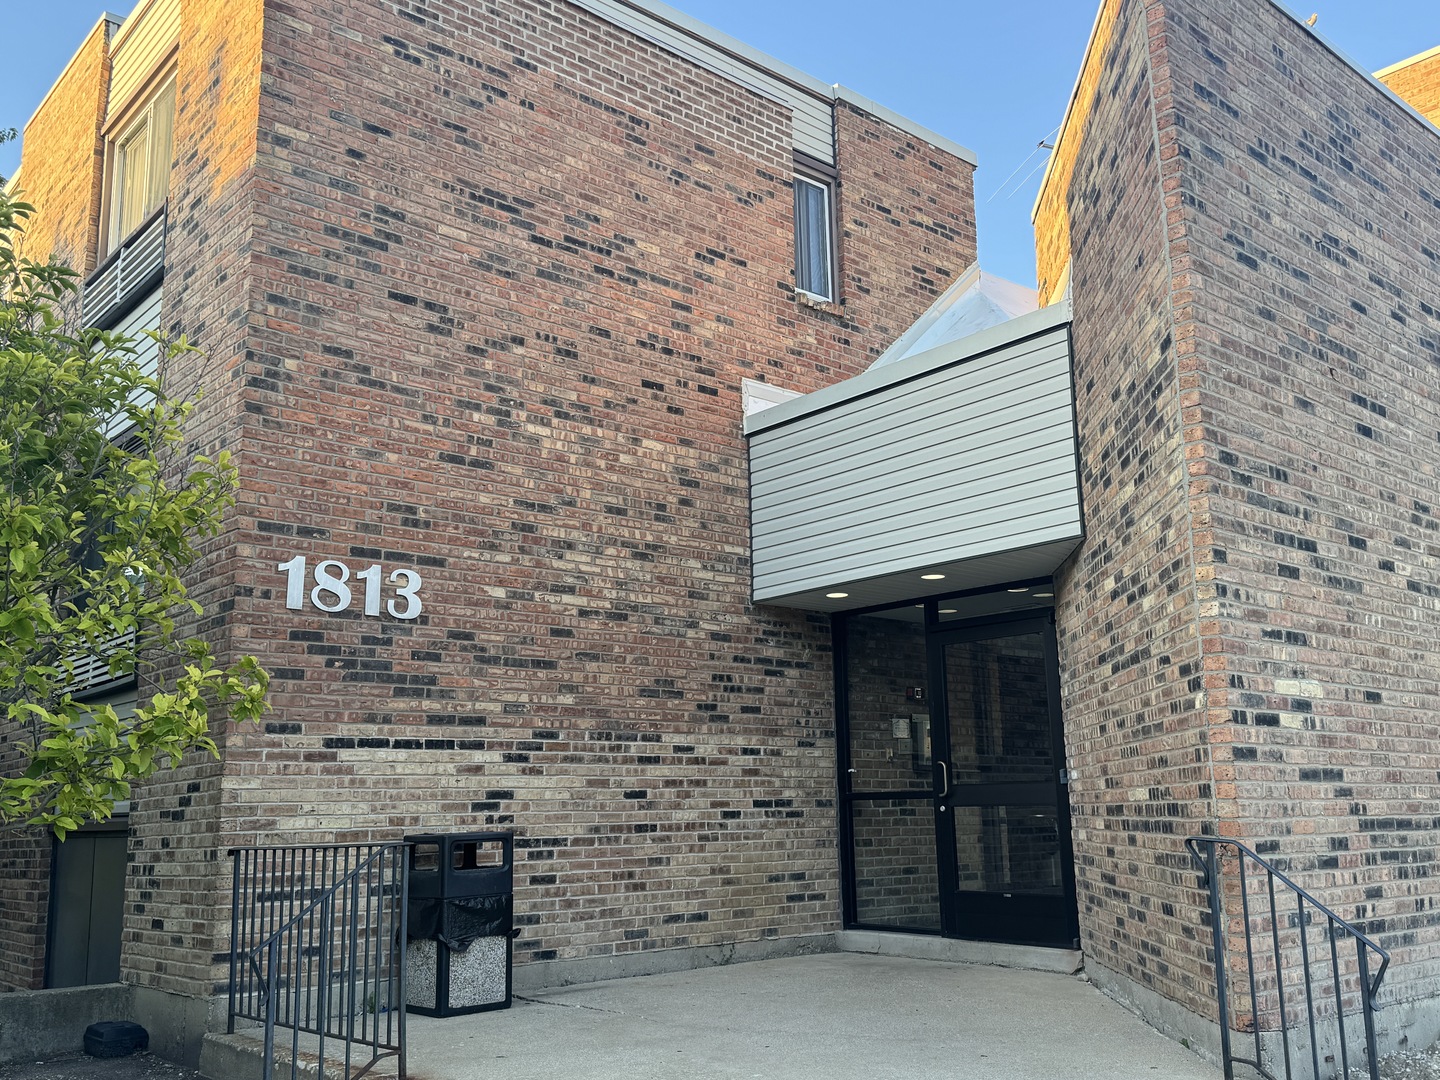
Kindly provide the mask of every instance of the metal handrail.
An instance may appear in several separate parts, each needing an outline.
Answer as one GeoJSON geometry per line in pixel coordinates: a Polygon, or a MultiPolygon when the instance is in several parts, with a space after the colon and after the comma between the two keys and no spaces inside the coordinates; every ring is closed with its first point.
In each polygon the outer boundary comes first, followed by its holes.
{"type": "Polygon", "coordinates": [[[1256,975],[1255,924],[1267,921],[1265,909],[1252,916],[1247,860],[1264,872],[1262,897],[1267,901],[1271,955],[1262,957],[1262,964],[1273,960],[1278,1027],[1282,1046],[1285,1080],[1294,1080],[1290,1028],[1287,1022],[1284,952],[1293,952],[1294,944],[1281,948],[1281,919],[1292,920],[1299,933],[1299,947],[1313,1078],[1322,1080],[1314,968],[1325,964],[1324,955],[1312,965],[1307,928],[1317,914],[1325,918],[1338,1045],[1339,1077],[1350,1078],[1349,1046],[1345,1024],[1345,993],[1338,939],[1347,936],[1357,943],[1353,973],[1363,1019],[1366,1061],[1370,1080],[1379,1080],[1374,1014],[1381,1006],[1376,1000],[1391,960],[1388,951],[1246,845],[1226,838],[1191,836],[1184,841],[1201,876],[1201,886],[1208,891],[1223,1066],[1226,1080],[1233,1080],[1235,1063],[1249,1065],[1269,1080],[1280,1079],[1263,1065],[1261,1010],[1256,975]],[[1255,1055],[1253,1059],[1236,1056],[1231,1045],[1229,968],[1226,962],[1221,847],[1234,848],[1240,898],[1255,1055]],[[1282,913],[1276,899],[1276,881],[1296,896],[1294,914],[1282,913]],[[1378,970],[1370,976],[1371,951],[1381,959],[1378,970]]]}
{"type": "Polygon", "coordinates": [[[370,1057],[353,1076],[362,1077],[384,1058],[397,1057],[399,1078],[406,1077],[405,1029],[406,969],[403,951],[408,898],[405,843],[343,844],[231,849],[234,864],[228,1029],[233,1034],[237,1017],[263,1023],[264,1080],[273,1077],[276,1027],[291,1028],[291,1080],[299,1076],[301,1033],[318,1036],[319,1068],[323,1075],[328,1040],[343,1043],[344,1076],[351,1076],[353,1047],[368,1047],[370,1057]],[[289,985],[281,1003],[282,971],[289,985]],[[387,1014],[382,1031],[380,1012],[387,1014]]]}

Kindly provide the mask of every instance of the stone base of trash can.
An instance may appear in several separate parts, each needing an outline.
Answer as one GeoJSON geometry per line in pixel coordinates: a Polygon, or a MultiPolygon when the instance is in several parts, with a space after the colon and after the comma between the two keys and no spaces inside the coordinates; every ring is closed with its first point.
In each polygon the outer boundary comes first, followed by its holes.
{"type": "Polygon", "coordinates": [[[407,947],[407,1008],[422,1015],[445,1016],[510,1007],[510,940],[508,936],[496,935],[476,939],[464,952],[456,952],[434,940],[410,940],[407,947]]]}

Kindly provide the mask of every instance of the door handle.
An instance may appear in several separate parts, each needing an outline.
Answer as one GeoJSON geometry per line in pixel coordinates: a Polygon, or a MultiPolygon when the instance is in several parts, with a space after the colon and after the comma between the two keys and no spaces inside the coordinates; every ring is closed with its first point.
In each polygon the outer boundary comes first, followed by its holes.
{"type": "Polygon", "coordinates": [[[936,797],[941,800],[946,798],[950,792],[950,782],[948,766],[948,762],[943,760],[935,762],[940,770],[941,780],[941,789],[936,797]]]}

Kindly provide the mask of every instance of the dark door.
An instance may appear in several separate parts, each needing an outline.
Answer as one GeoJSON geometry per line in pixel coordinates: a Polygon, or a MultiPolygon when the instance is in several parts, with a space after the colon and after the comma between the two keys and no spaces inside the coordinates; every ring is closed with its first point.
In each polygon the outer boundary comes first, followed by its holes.
{"type": "Polygon", "coordinates": [[[94,828],[72,833],[64,842],[55,843],[47,955],[46,987],[69,987],[119,981],[127,842],[124,828],[94,828]]]}
{"type": "Polygon", "coordinates": [[[1063,788],[1063,738],[1058,698],[1058,669],[1052,619],[1048,613],[977,622],[929,635],[929,666],[934,704],[934,756],[937,839],[943,932],[949,936],[1071,948],[1077,935],[1067,800],[1063,788]]]}

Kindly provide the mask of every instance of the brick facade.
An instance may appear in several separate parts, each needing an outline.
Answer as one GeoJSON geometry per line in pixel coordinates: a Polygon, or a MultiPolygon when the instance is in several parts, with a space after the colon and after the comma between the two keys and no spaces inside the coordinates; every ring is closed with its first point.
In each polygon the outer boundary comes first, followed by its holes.
{"type": "MultiPolygon", "coordinates": [[[[971,164],[842,99],[835,101],[837,303],[805,300],[793,289],[793,136],[786,106],[562,1],[508,0],[483,12],[371,0],[344,9],[314,0],[218,7],[183,5],[163,320],[203,348],[172,374],[207,387],[190,436],[195,451],[231,450],[241,471],[239,502],[194,577],[206,634],[223,660],[252,653],[272,672],[272,712],[259,727],[223,730],[223,757],[164,774],[135,797],[123,965],[146,993],[203,1000],[223,986],[229,896],[222,852],[231,845],[396,838],[411,831],[514,828],[521,962],[593,961],[652,950],[766,941],[838,929],[841,917],[830,623],[821,616],[750,604],[747,464],[740,423],[743,378],[811,392],[864,371],[976,256],[971,164]],[[284,563],[348,574],[349,606],[304,588],[288,607],[284,563]],[[400,618],[393,570],[418,575],[419,618],[400,618]],[[374,565],[382,614],[363,614],[364,573],[374,565]]],[[[1036,212],[1041,298],[1072,288],[1076,409],[1087,540],[1055,578],[1055,603],[1081,940],[1093,969],[1212,1017],[1208,939],[1183,836],[1209,829],[1259,846],[1396,950],[1393,994],[1420,1001],[1439,966],[1431,796],[1440,761],[1433,748],[1434,501],[1425,486],[1440,466],[1435,242],[1440,140],[1294,20],[1260,0],[1106,0],[1036,212]]],[[[908,686],[927,686],[920,624],[852,618],[849,754],[879,790],[928,792],[923,702],[896,712],[908,686]]],[[[856,890],[861,922],[939,928],[933,818],[922,800],[881,798],[856,813],[856,890]]],[[[64,188],[59,136],[27,145],[22,175],[85,227],[45,242],[93,261],[100,180],[64,188]]],[[[10,848],[0,902],[18,912],[0,979],[34,986],[43,856],[10,848]]],[[[1041,700],[1042,660],[1014,654],[977,697],[1041,700]]],[[[990,875],[983,843],[956,850],[962,876],[990,875]]],[[[104,42],[61,86],[103,71],[104,42]]],[[[1037,748],[1000,732],[1011,764],[1037,748]]]]}
{"type": "Polygon", "coordinates": [[[1377,78],[1408,104],[1433,123],[1440,124],[1440,47],[1436,47],[1377,73],[1377,78]]]}
{"type": "Polygon", "coordinates": [[[834,761],[828,621],[749,605],[746,456],[740,430],[742,377],[810,391],[863,370],[975,257],[972,165],[846,103],[836,104],[839,302],[803,304],[793,291],[792,137],[786,108],[568,4],[512,2],[472,15],[377,1],[349,7],[341,33],[327,4],[253,4],[248,13],[183,5],[163,324],[204,349],[171,374],[207,387],[189,437],[197,452],[232,451],[242,476],[239,503],[194,577],[206,634],[222,658],[253,652],[272,673],[272,711],[260,728],[224,731],[224,756],[163,774],[135,797],[123,964],[126,978],[149,993],[207,997],[224,979],[229,897],[222,851],[234,844],[397,838],[405,832],[501,825],[517,831],[518,960],[564,960],[823,932],[838,926],[834,761]],[[295,556],[419,572],[424,613],[415,621],[287,608],[281,563],[295,556]]]}
{"type": "Polygon", "coordinates": [[[1294,21],[1267,3],[1122,2],[1108,7],[1037,220],[1043,279],[1073,253],[1074,332],[1088,538],[1061,584],[1061,645],[1071,762],[1082,929],[1089,958],[1195,1011],[1213,1014],[1192,876],[1178,842],[1185,832],[1213,829],[1256,846],[1396,952],[1387,1000],[1431,999],[1439,945],[1428,868],[1435,856],[1432,678],[1435,580],[1427,552],[1439,421],[1433,404],[1437,271],[1431,245],[1440,139],[1294,21]]]}
{"type": "Polygon", "coordinates": [[[499,7],[480,25],[442,13],[404,19],[386,3],[351,9],[345,36],[328,33],[320,13],[266,21],[266,63],[284,74],[262,94],[254,244],[258,316],[247,341],[237,452],[244,478],[234,549],[246,553],[230,623],[236,650],[256,653],[275,676],[273,713],[264,730],[233,733],[227,745],[222,844],[502,825],[517,829],[521,959],[569,959],[832,930],[838,913],[828,627],[814,618],[748,606],[745,454],[738,427],[742,376],[808,391],[859,371],[975,257],[971,167],[848,107],[838,116],[841,304],[821,310],[797,303],[793,288],[789,116],[775,104],[565,4],[499,7]],[[414,623],[286,611],[278,564],[298,554],[421,571],[425,615],[414,623]]]}
{"type": "Polygon", "coordinates": [[[1066,132],[1058,150],[1071,141],[1068,218],[1075,314],[1073,329],[1081,472],[1088,539],[1057,579],[1057,621],[1067,745],[1081,939],[1090,959],[1198,1012],[1207,1008],[1208,989],[1195,978],[1204,955],[1196,895],[1179,841],[1210,815],[1210,765],[1203,719],[1191,708],[1203,671],[1197,566],[1185,481],[1185,420],[1177,376],[1164,215],[1151,112],[1134,104],[1151,99],[1151,45],[1145,5],[1131,1],[1106,10],[1101,54],[1086,62],[1096,88],[1081,129],[1066,132]]]}
{"type": "MultiPolygon", "coordinates": [[[[36,208],[17,247],[17,256],[43,262],[55,257],[82,272],[95,266],[100,205],[103,119],[108,72],[108,41],[115,24],[101,18],[83,42],[69,66],[26,125],[23,134],[26,156],[23,169],[10,179],[9,192],[36,208]]],[[[50,897],[51,835],[39,830],[32,834],[8,837],[0,854],[0,989],[38,989],[44,984],[46,925],[50,897]]],[[[0,724],[0,771],[12,772],[20,766],[16,743],[27,736],[18,727],[0,724]]]]}
{"type": "Polygon", "coordinates": [[[101,17],[80,46],[72,60],[21,132],[25,153],[21,168],[10,180],[9,191],[37,208],[16,254],[42,263],[52,257],[85,274],[96,266],[100,219],[104,146],[102,135],[109,78],[109,39],[117,24],[101,17]]]}
{"type": "Polygon", "coordinates": [[[1186,5],[1167,13],[1164,28],[1171,71],[1174,155],[1161,152],[1176,199],[1175,270],[1192,288],[1176,298],[1181,370],[1192,386],[1189,463],[1198,548],[1210,548],[1220,664],[1206,671],[1207,722],[1231,735],[1234,775],[1233,828],[1259,842],[1274,841],[1276,853],[1341,911],[1356,917],[1397,953],[1390,1000],[1434,997],[1440,950],[1435,908],[1440,891],[1427,872],[1437,853],[1432,793],[1440,764],[1433,707],[1437,573],[1426,553],[1435,524],[1431,476],[1440,464],[1440,413],[1434,400],[1440,271],[1432,246],[1439,204],[1429,191],[1440,162],[1440,135],[1398,108],[1302,27],[1268,6],[1232,3],[1199,19],[1186,5]],[[1265,42],[1265,62],[1253,61],[1257,42],[1265,42]]]}

